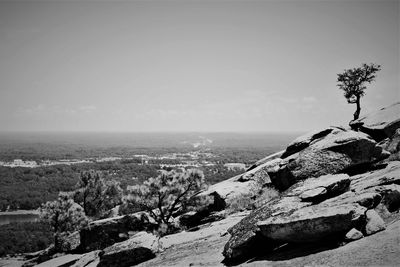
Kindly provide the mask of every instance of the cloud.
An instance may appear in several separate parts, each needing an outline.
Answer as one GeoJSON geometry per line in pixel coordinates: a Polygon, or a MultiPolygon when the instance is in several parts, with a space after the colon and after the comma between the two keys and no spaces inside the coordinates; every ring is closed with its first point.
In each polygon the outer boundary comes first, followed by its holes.
{"type": "Polygon", "coordinates": [[[317,101],[317,99],[313,96],[307,96],[302,98],[302,102],[309,103],[313,103],[317,101]]]}
{"type": "Polygon", "coordinates": [[[93,105],[83,105],[85,106],[81,106],[78,108],[80,111],[87,112],[92,112],[97,110],[97,107],[93,105]]]}

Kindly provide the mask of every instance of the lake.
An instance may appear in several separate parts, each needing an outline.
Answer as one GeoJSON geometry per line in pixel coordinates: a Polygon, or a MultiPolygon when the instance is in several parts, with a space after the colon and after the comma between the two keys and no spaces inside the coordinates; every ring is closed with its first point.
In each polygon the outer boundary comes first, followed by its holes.
{"type": "Polygon", "coordinates": [[[37,211],[15,211],[11,212],[0,212],[0,225],[3,225],[16,222],[33,222],[38,220],[39,219],[39,215],[37,211]]]}

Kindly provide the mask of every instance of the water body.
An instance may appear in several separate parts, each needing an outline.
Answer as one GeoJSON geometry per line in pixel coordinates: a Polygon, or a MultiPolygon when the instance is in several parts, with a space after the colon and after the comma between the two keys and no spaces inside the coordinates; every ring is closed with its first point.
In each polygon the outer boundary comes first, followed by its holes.
{"type": "Polygon", "coordinates": [[[3,225],[11,223],[20,222],[33,222],[39,220],[39,215],[38,213],[34,211],[31,213],[21,212],[17,211],[15,212],[0,212],[0,225],[3,225]]]}

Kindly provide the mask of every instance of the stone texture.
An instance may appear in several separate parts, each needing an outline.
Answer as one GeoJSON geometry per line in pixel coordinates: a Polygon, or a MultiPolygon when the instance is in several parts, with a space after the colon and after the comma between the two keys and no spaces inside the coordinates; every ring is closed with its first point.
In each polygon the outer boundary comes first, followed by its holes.
{"type": "Polygon", "coordinates": [[[330,133],[334,130],[333,126],[325,129],[313,131],[305,134],[297,138],[288,145],[285,151],[282,155],[281,158],[287,158],[287,157],[296,153],[306,148],[310,145],[310,143],[317,139],[322,138],[330,133]]]}
{"type": "Polygon", "coordinates": [[[100,250],[96,250],[85,254],[77,261],[70,267],[80,267],[87,266],[90,264],[94,263],[99,262],[99,255],[101,251],[100,250]]]}
{"type": "Polygon", "coordinates": [[[90,251],[95,250],[102,249],[115,243],[123,241],[129,237],[128,232],[133,231],[141,231],[145,230],[150,229],[155,226],[151,223],[151,219],[147,214],[143,212],[133,214],[115,217],[91,222],[89,225],[80,231],[81,249],[84,251],[90,251]]]}
{"type": "Polygon", "coordinates": [[[345,239],[348,241],[353,241],[363,238],[364,236],[361,232],[354,228],[353,228],[346,234],[345,239]]]}
{"type": "Polygon", "coordinates": [[[332,174],[356,168],[361,166],[370,164],[378,159],[381,159],[382,148],[377,146],[375,141],[365,134],[358,132],[344,130],[336,128],[323,138],[317,139],[310,143],[309,147],[297,153],[290,156],[283,161],[279,170],[275,174],[269,174],[273,185],[280,190],[284,190],[293,184],[300,180],[312,177],[318,177],[327,174],[332,174]]]}
{"type": "Polygon", "coordinates": [[[366,213],[366,222],[365,231],[366,235],[370,235],[383,230],[386,229],[385,223],[375,210],[368,210],[366,213]]]}
{"type": "Polygon", "coordinates": [[[140,232],[131,238],[127,240],[113,245],[109,247],[105,248],[100,256],[100,260],[99,267],[103,266],[112,267],[110,266],[120,267],[131,266],[148,260],[154,258],[156,253],[158,249],[158,241],[157,237],[151,234],[144,232],[140,232]]]}
{"type": "Polygon", "coordinates": [[[335,175],[327,174],[329,175],[324,175],[317,178],[310,178],[300,182],[290,188],[285,195],[298,196],[304,201],[319,202],[324,200],[341,194],[349,190],[350,180],[348,174],[339,174],[335,175]]]}
{"type": "Polygon", "coordinates": [[[274,241],[291,242],[307,242],[318,241],[330,237],[336,237],[341,234],[345,233],[357,225],[364,215],[366,209],[356,204],[344,204],[346,205],[332,206],[317,205],[300,209],[288,214],[283,214],[271,217],[263,221],[258,222],[257,224],[263,236],[274,241]]]}
{"type": "Polygon", "coordinates": [[[242,182],[238,181],[242,175],[239,175],[216,184],[210,186],[207,190],[202,192],[198,195],[199,197],[208,196],[213,196],[214,200],[213,206],[215,206],[214,210],[220,210],[230,205],[234,199],[241,196],[245,196],[253,193],[256,188],[261,186],[258,181],[251,180],[242,182]]]}
{"type": "Polygon", "coordinates": [[[363,123],[359,130],[366,133],[374,138],[375,140],[380,141],[388,137],[392,137],[397,129],[400,128],[400,102],[399,102],[392,105],[366,115],[357,120],[358,122],[363,123]]]}
{"type": "Polygon", "coordinates": [[[303,207],[311,205],[311,202],[303,202],[297,197],[281,197],[283,198],[276,199],[269,202],[265,205],[253,211],[236,225],[228,229],[228,231],[231,235],[229,241],[225,244],[223,254],[226,260],[230,261],[239,259],[251,255],[256,252],[260,239],[263,241],[262,246],[264,250],[268,250],[268,248],[273,248],[275,244],[271,241],[265,240],[259,235],[256,234],[258,230],[257,223],[270,217],[283,213],[291,212],[303,207]]]}
{"type": "Polygon", "coordinates": [[[271,160],[260,165],[256,167],[251,170],[247,171],[239,177],[238,181],[243,182],[251,180],[258,181],[262,182],[263,184],[267,184],[271,183],[270,176],[269,178],[268,172],[273,172],[278,170],[279,169],[279,165],[282,160],[283,159],[277,158],[272,160],[271,160]]]}
{"type": "Polygon", "coordinates": [[[352,190],[359,191],[370,188],[382,185],[393,184],[400,184],[400,161],[393,161],[389,162],[385,168],[364,173],[350,177],[351,181],[351,186],[352,190]]]}
{"type": "Polygon", "coordinates": [[[77,254],[67,254],[69,255],[65,255],[46,261],[34,266],[41,267],[56,267],[69,266],[73,264],[79,260],[82,256],[83,255],[77,254]]]}
{"type": "Polygon", "coordinates": [[[257,161],[257,162],[250,166],[246,171],[249,171],[265,163],[275,159],[281,157],[285,150],[283,150],[278,152],[277,152],[257,161]]]}

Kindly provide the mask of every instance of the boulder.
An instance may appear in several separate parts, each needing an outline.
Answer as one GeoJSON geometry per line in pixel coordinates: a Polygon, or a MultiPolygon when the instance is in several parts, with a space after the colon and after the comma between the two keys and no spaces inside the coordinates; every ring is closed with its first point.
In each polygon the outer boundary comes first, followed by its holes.
{"type": "Polygon", "coordinates": [[[282,160],[283,159],[277,158],[272,160],[271,160],[256,167],[251,170],[247,171],[238,178],[238,181],[241,182],[249,181],[251,180],[258,181],[263,184],[270,184],[271,182],[268,172],[273,172],[278,170],[279,169],[279,165],[282,160]]]}
{"type": "Polygon", "coordinates": [[[392,161],[387,164],[385,168],[368,172],[362,174],[356,175],[350,177],[351,181],[351,186],[352,190],[359,192],[366,189],[382,185],[395,184],[400,184],[400,161],[392,161]]]}
{"type": "Polygon", "coordinates": [[[311,205],[311,202],[302,202],[299,197],[282,197],[281,198],[272,200],[265,205],[253,211],[246,217],[242,219],[239,223],[228,229],[228,233],[232,235],[224,247],[223,254],[227,261],[233,261],[248,257],[258,252],[258,249],[268,250],[269,249],[273,249],[276,245],[273,241],[267,240],[261,235],[257,234],[258,231],[257,222],[264,220],[272,216],[275,216],[279,214],[292,212],[300,208],[311,205]]]}
{"type": "Polygon", "coordinates": [[[322,240],[331,237],[337,237],[346,233],[351,229],[359,224],[363,217],[366,210],[367,209],[356,204],[344,204],[346,205],[334,206],[315,205],[297,210],[292,213],[278,215],[259,222],[257,224],[263,236],[274,241],[291,242],[309,242],[322,240]]]}
{"type": "Polygon", "coordinates": [[[285,151],[282,155],[281,158],[286,158],[291,155],[292,155],[306,148],[310,145],[310,143],[316,140],[324,137],[333,131],[334,130],[333,126],[325,129],[313,131],[305,134],[297,138],[288,145],[285,151]]]}
{"type": "Polygon", "coordinates": [[[387,107],[386,107],[374,112],[368,114],[362,117],[357,120],[361,125],[359,129],[363,132],[369,135],[375,139],[375,140],[380,141],[386,138],[394,135],[396,129],[400,128],[400,102],[399,102],[387,107]]]}
{"type": "Polygon", "coordinates": [[[200,197],[208,196],[212,196],[214,200],[212,206],[214,206],[213,210],[217,211],[224,209],[231,204],[235,198],[243,196],[247,196],[251,194],[261,186],[258,181],[251,180],[242,182],[237,180],[240,180],[241,175],[236,176],[216,184],[212,185],[205,191],[204,191],[197,195],[200,197]]]}
{"type": "Polygon", "coordinates": [[[182,226],[187,229],[200,225],[207,223],[224,219],[226,215],[225,211],[213,212],[208,211],[210,210],[202,209],[204,210],[196,211],[190,211],[186,213],[179,216],[179,225],[182,226]]]}
{"type": "Polygon", "coordinates": [[[350,171],[370,164],[382,158],[382,148],[377,146],[375,141],[366,134],[349,130],[344,130],[337,128],[333,130],[323,138],[316,139],[310,143],[308,147],[297,153],[291,155],[283,160],[280,168],[275,174],[269,174],[273,185],[280,190],[284,190],[293,184],[300,180],[312,177],[318,177],[322,175],[350,171]]]}
{"type": "Polygon", "coordinates": [[[346,234],[345,239],[348,241],[354,241],[360,239],[364,237],[362,233],[363,232],[361,232],[354,228],[353,228],[346,234]]]}
{"type": "Polygon", "coordinates": [[[257,161],[257,162],[252,165],[246,170],[247,172],[265,163],[270,161],[281,157],[284,152],[284,150],[277,152],[257,161]]]}
{"type": "Polygon", "coordinates": [[[327,174],[329,175],[324,175],[317,178],[310,178],[300,182],[295,185],[289,189],[286,195],[291,196],[299,196],[302,201],[320,202],[326,199],[334,197],[343,193],[349,190],[350,180],[348,174],[339,174],[335,175],[327,174]]]}
{"type": "Polygon", "coordinates": [[[339,175],[331,175],[323,176],[318,178],[308,179],[297,184],[288,189],[280,198],[274,199],[266,203],[262,206],[254,210],[237,224],[227,231],[232,235],[224,248],[223,254],[227,261],[233,261],[250,256],[258,252],[258,248],[265,250],[272,249],[277,246],[281,242],[266,238],[266,237],[260,234],[257,223],[272,217],[289,214],[298,210],[312,205],[311,199],[321,201],[326,197],[332,197],[342,193],[347,190],[350,182],[349,176],[344,173],[339,175]],[[314,189],[323,187],[326,190],[318,196],[316,195],[310,199],[301,199],[301,196],[314,189]]]}
{"type": "Polygon", "coordinates": [[[380,202],[382,198],[380,194],[376,192],[371,190],[372,191],[368,191],[358,192],[350,191],[336,197],[323,201],[321,204],[328,205],[340,205],[347,204],[356,203],[368,209],[372,209],[376,207],[380,202]]]}
{"type": "Polygon", "coordinates": [[[99,267],[103,266],[112,267],[110,266],[121,267],[130,266],[135,265],[148,260],[154,258],[156,253],[158,249],[158,238],[154,235],[144,232],[140,232],[131,238],[127,240],[113,245],[104,249],[100,256],[99,267]]]}
{"type": "Polygon", "coordinates": [[[89,225],[80,231],[81,250],[88,251],[102,249],[115,243],[123,241],[129,237],[128,233],[132,231],[141,231],[151,229],[155,227],[150,217],[144,212],[139,212],[133,214],[104,219],[91,222],[89,225]]]}
{"type": "Polygon", "coordinates": [[[385,223],[375,210],[368,210],[366,213],[366,220],[365,233],[366,235],[370,235],[375,233],[386,229],[385,223]]]}

